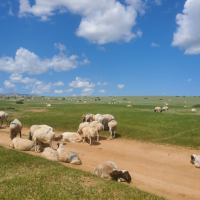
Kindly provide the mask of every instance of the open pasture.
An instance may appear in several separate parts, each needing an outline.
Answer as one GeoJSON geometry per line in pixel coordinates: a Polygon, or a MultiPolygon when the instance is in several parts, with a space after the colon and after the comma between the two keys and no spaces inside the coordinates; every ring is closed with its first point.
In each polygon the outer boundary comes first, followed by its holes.
{"type": "MultiPolygon", "coordinates": [[[[32,99],[25,99],[24,104],[16,104],[15,99],[7,99],[3,101],[0,101],[0,110],[5,110],[9,115],[9,121],[17,117],[22,123],[24,127],[29,127],[34,124],[47,124],[53,127],[57,131],[63,132],[70,131],[77,131],[78,126],[81,122],[81,116],[87,113],[91,113],[95,114],[99,113],[103,114],[108,113],[114,115],[118,123],[117,137],[119,138],[149,142],[189,147],[198,149],[200,145],[200,128],[199,124],[200,118],[200,108],[195,112],[191,111],[193,105],[199,104],[200,100],[200,97],[156,96],[127,96],[125,97],[99,97],[100,100],[95,101],[95,97],[65,97],[64,101],[62,97],[53,97],[49,97],[49,99],[45,99],[45,97],[40,97],[32,99]],[[167,103],[169,108],[168,112],[157,113],[153,112],[155,106],[163,107],[167,103]],[[45,103],[50,103],[52,107],[47,107],[45,103]],[[132,105],[132,108],[126,108],[126,105],[132,105]],[[115,99],[116,99],[115,104],[109,104],[115,99]],[[9,109],[9,107],[13,107],[16,109],[9,109]],[[76,101],[80,99],[80,104],[76,101]],[[86,103],[83,102],[87,99],[86,103]]],[[[109,136],[108,131],[100,132],[100,136],[109,136]]]]}

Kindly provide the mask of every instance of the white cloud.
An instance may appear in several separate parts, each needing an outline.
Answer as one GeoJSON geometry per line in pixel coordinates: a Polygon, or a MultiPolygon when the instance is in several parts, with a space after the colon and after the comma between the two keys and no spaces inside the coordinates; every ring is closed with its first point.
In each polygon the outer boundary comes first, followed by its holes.
{"type": "Polygon", "coordinates": [[[191,78],[186,81],[190,82],[192,79],[191,78]]]}
{"type": "Polygon", "coordinates": [[[106,91],[102,89],[102,90],[97,91],[100,93],[105,93],[106,91]]]}
{"type": "Polygon", "coordinates": [[[45,92],[50,92],[50,91],[52,88],[52,84],[50,83],[47,84],[43,83],[44,84],[34,85],[33,86],[31,93],[34,94],[41,94],[45,92]]]}
{"type": "Polygon", "coordinates": [[[121,89],[125,86],[122,84],[118,84],[117,88],[118,87],[120,89],[121,89]]]}
{"type": "Polygon", "coordinates": [[[73,55],[69,57],[63,53],[57,54],[59,55],[54,55],[52,59],[42,59],[34,53],[28,50],[21,47],[17,50],[15,58],[9,57],[3,56],[5,57],[0,58],[0,70],[10,73],[15,73],[19,74],[27,72],[27,73],[32,74],[40,74],[45,73],[48,69],[52,68],[56,71],[58,72],[65,71],[76,68],[81,64],[81,65],[89,63],[87,59],[80,62],[78,60],[77,61],[78,57],[77,55],[73,55]]]}
{"type": "Polygon", "coordinates": [[[181,49],[185,49],[185,54],[200,54],[200,28],[199,24],[200,14],[199,9],[200,11],[200,1],[198,0],[186,0],[183,11],[182,13],[177,14],[176,18],[176,22],[178,26],[177,30],[176,31],[173,35],[173,39],[172,46],[177,46],[181,49]]]}
{"type": "Polygon", "coordinates": [[[3,88],[0,88],[0,93],[1,93],[5,90],[3,88]]]}
{"type": "Polygon", "coordinates": [[[106,51],[105,47],[99,46],[98,45],[98,49],[102,51],[106,51]]]}
{"type": "Polygon", "coordinates": [[[4,83],[6,89],[12,90],[16,90],[16,85],[12,84],[9,80],[5,80],[4,83]]]}
{"type": "Polygon", "coordinates": [[[18,74],[13,74],[9,77],[11,82],[19,83],[20,81],[20,83],[29,84],[37,81],[37,79],[33,78],[31,79],[27,77],[26,78],[22,78],[22,75],[18,74]]]}
{"type": "Polygon", "coordinates": [[[121,40],[127,42],[129,42],[132,38],[136,37],[136,34],[132,32],[132,28],[136,23],[137,11],[144,15],[145,3],[147,1],[137,0],[125,0],[126,5],[122,5],[119,1],[113,0],[97,0],[99,1],[89,0],[85,1],[81,0],[63,0],[49,1],[39,0],[35,1],[35,5],[31,6],[28,0],[20,0],[20,6],[19,17],[21,17],[33,15],[41,18],[42,21],[46,21],[49,17],[58,13],[57,11],[61,12],[63,9],[68,10],[74,14],[78,14],[82,16],[81,21],[77,30],[76,33],[77,36],[85,38],[93,43],[104,44],[110,42],[117,42],[121,40]]]}
{"type": "Polygon", "coordinates": [[[102,82],[104,83],[98,82],[97,85],[107,85],[107,82],[102,82]]]}
{"type": "Polygon", "coordinates": [[[155,0],[155,4],[159,6],[163,5],[162,4],[162,1],[160,0],[155,0]]]}
{"type": "Polygon", "coordinates": [[[159,47],[160,45],[152,42],[151,45],[153,47],[159,47]]]}
{"type": "Polygon", "coordinates": [[[64,83],[60,81],[53,84],[56,86],[64,86],[64,83]]]}
{"type": "Polygon", "coordinates": [[[72,92],[73,90],[74,89],[70,89],[66,90],[63,91],[67,92],[72,92]]]}
{"type": "Polygon", "coordinates": [[[82,78],[78,77],[76,77],[76,80],[71,82],[70,84],[69,82],[69,86],[76,88],[90,88],[95,87],[95,84],[91,83],[88,82],[89,79],[82,78]]]}
{"type": "Polygon", "coordinates": [[[53,92],[59,94],[63,93],[63,90],[56,90],[53,92]]]}
{"type": "Polygon", "coordinates": [[[34,84],[39,85],[40,85],[44,82],[42,81],[38,81],[34,84]]]}
{"type": "Polygon", "coordinates": [[[9,8],[9,13],[8,14],[12,16],[14,16],[13,12],[12,11],[12,6],[10,1],[8,1],[10,7],[9,8]]]}
{"type": "Polygon", "coordinates": [[[142,32],[141,31],[137,31],[138,38],[139,37],[141,37],[142,36],[142,32]]]}
{"type": "Polygon", "coordinates": [[[66,51],[66,46],[62,44],[58,43],[54,43],[54,47],[59,49],[61,51],[66,51]]]}
{"type": "Polygon", "coordinates": [[[81,96],[89,96],[93,93],[94,89],[90,88],[86,88],[82,90],[81,96]]]}

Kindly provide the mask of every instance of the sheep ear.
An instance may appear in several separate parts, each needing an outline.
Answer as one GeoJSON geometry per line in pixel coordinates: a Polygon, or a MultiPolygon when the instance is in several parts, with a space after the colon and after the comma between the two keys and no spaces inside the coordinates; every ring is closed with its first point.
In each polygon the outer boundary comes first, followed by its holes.
{"type": "Polygon", "coordinates": [[[116,170],[115,170],[109,174],[111,175],[109,176],[114,177],[122,175],[122,171],[116,170]]]}

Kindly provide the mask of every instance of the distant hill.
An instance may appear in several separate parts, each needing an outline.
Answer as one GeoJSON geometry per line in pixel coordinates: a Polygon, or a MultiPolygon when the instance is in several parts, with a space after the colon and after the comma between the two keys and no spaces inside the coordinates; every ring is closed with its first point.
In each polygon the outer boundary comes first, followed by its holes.
{"type": "Polygon", "coordinates": [[[0,94],[0,96],[14,96],[18,97],[23,96],[39,96],[39,95],[30,94],[32,95],[29,94],[25,94],[13,93],[12,93],[9,93],[5,94],[0,94]]]}

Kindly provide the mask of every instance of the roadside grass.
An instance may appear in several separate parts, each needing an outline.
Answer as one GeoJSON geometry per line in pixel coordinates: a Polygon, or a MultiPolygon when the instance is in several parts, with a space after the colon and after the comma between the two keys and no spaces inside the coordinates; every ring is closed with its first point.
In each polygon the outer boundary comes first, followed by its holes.
{"type": "Polygon", "coordinates": [[[42,199],[117,199],[124,200],[128,199],[147,200],[158,200],[165,199],[155,195],[144,192],[134,187],[129,186],[127,183],[120,183],[113,181],[104,180],[88,172],[86,172],[67,167],[60,163],[48,160],[41,157],[31,155],[26,153],[4,148],[5,147],[0,146],[0,200],[31,199],[37,200],[42,199]]]}
{"type": "MultiPolygon", "coordinates": [[[[199,149],[200,145],[200,127],[199,123],[200,119],[200,109],[197,109],[197,112],[191,112],[192,106],[200,102],[200,97],[170,97],[166,96],[128,97],[101,97],[100,101],[94,101],[94,97],[87,97],[87,104],[75,102],[81,97],[77,97],[77,99],[69,98],[73,100],[49,101],[43,101],[41,97],[33,100],[27,101],[22,105],[18,105],[11,101],[0,101],[0,108],[10,106],[15,107],[15,110],[5,110],[9,115],[9,120],[17,118],[22,122],[23,126],[30,128],[34,124],[46,124],[53,127],[55,131],[63,132],[70,131],[76,132],[80,123],[82,122],[81,116],[87,113],[91,113],[95,114],[100,113],[108,113],[114,115],[118,123],[117,138],[118,138],[163,144],[175,145],[187,147],[195,149],[199,149]],[[164,106],[164,102],[168,102],[169,112],[157,113],[153,112],[155,106],[164,106]],[[113,105],[107,103],[116,98],[116,102],[121,101],[121,103],[117,103],[113,105]],[[52,107],[46,107],[46,102],[51,103],[52,107]],[[126,108],[126,104],[131,104],[133,108],[126,108]],[[185,109],[184,105],[191,106],[185,109]],[[132,103],[126,103],[130,101],[132,103]]],[[[100,135],[109,138],[108,130],[100,133],[100,135]]]]}

